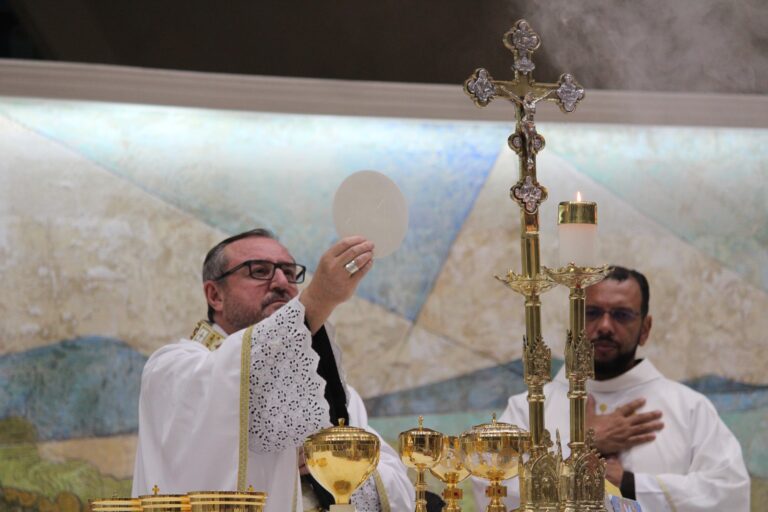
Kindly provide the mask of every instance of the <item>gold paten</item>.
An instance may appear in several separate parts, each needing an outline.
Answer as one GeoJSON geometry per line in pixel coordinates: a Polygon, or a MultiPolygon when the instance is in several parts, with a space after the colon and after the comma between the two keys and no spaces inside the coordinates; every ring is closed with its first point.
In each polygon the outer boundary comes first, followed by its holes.
{"type": "Polygon", "coordinates": [[[376,435],[359,428],[344,425],[344,420],[339,418],[339,426],[324,429],[308,437],[304,444],[304,453],[308,470],[317,481],[334,497],[336,505],[331,505],[331,511],[355,510],[350,503],[351,496],[358,487],[363,484],[374,471],[379,461],[380,453],[380,441],[376,435]]]}
{"type": "Polygon", "coordinates": [[[442,512],[461,512],[461,508],[460,503],[463,497],[463,490],[456,485],[467,478],[470,474],[463,460],[459,437],[453,436],[443,436],[441,453],[439,462],[429,470],[431,473],[445,484],[442,495],[445,502],[442,512]]]}
{"type": "Polygon", "coordinates": [[[442,452],[442,443],[443,435],[439,432],[423,427],[423,416],[419,416],[417,428],[399,433],[399,451],[402,462],[408,467],[415,469],[417,476],[415,486],[415,512],[426,512],[426,492],[425,471],[434,467],[440,460],[442,452]]]}
{"type": "Polygon", "coordinates": [[[266,493],[262,492],[249,491],[242,492],[210,491],[201,491],[188,493],[189,500],[191,508],[191,512],[261,512],[265,506],[266,500],[266,493]]]}
{"type": "Polygon", "coordinates": [[[507,489],[501,482],[513,477],[517,474],[522,455],[529,447],[530,437],[529,433],[512,424],[497,422],[494,414],[491,423],[483,424],[475,426],[461,435],[461,446],[464,463],[472,475],[489,481],[490,485],[486,489],[486,495],[491,499],[485,512],[506,512],[502,499],[507,493],[507,489]]]}

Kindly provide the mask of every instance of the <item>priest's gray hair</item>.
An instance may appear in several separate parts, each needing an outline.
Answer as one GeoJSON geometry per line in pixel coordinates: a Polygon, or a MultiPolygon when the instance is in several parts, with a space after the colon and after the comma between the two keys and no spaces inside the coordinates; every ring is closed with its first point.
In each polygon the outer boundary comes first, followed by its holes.
{"type": "MultiPolygon", "coordinates": [[[[202,269],[202,278],[203,282],[210,281],[216,281],[227,269],[229,263],[224,252],[225,247],[234,242],[245,238],[256,237],[278,240],[277,236],[270,230],[265,228],[257,228],[237,234],[221,241],[215,246],[209,250],[205,258],[202,269]]],[[[209,321],[213,322],[214,309],[208,304],[208,317],[209,321]]]]}

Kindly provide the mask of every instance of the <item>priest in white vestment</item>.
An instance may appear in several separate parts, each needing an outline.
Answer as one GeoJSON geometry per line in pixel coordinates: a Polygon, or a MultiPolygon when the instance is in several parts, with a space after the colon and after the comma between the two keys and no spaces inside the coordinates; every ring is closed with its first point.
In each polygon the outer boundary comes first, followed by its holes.
{"type": "MultiPolygon", "coordinates": [[[[712,403],[703,395],[662,375],[648,359],[635,359],[636,349],[647,342],[653,320],[648,314],[649,290],[646,278],[637,271],[616,267],[605,280],[587,289],[586,306],[586,332],[595,349],[595,381],[588,381],[587,427],[595,430],[597,448],[606,459],[606,478],[621,489],[623,497],[635,498],[645,512],[699,512],[721,510],[749,512],[750,482],[738,441],[721,419],[712,403]]],[[[569,455],[569,386],[563,366],[552,382],[545,385],[545,423],[553,438],[557,429],[562,437],[564,458],[569,455]]],[[[527,395],[524,393],[511,397],[500,420],[529,429],[527,395]]],[[[508,507],[517,507],[519,502],[519,484],[515,479],[507,482],[509,495],[506,502],[508,507]]],[[[486,500],[481,481],[475,481],[475,498],[483,507],[486,500]]]]}
{"type": "MultiPolygon", "coordinates": [[[[306,437],[344,417],[347,424],[371,430],[361,397],[344,380],[340,355],[326,321],[335,307],[350,298],[373,262],[373,244],[361,237],[348,237],[335,244],[321,258],[311,283],[299,294],[297,284],[302,282],[305,271],[268,230],[257,229],[226,239],[208,252],[203,268],[204,291],[208,304],[209,323],[200,323],[192,337],[162,347],[150,357],[143,372],[139,409],[139,437],[133,483],[133,496],[150,494],[156,484],[161,494],[245,490],[249,486],[267,493],[266,512],[288,512],[327,508],[333,499],[305,470],[301,447],[306,437]]],[[[352,496],[357,511],[413,511],[415,491],[397,454],[382,438],[380,461],[376,471],[352,496]]]]}

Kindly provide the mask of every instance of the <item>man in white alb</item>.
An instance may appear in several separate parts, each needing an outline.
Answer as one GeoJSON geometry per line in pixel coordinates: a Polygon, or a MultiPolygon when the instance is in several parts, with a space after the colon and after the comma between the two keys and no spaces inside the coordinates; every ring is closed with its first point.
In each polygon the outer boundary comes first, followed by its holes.
{"type": "MultiPolygon", "coordinates": [[[[299,294],[297,285],[304,280],[305,271],[268,230],[256,229],[228,238],[210,250],[203,266],[204,291],[208,305],[209,322],[201,322],[192,337],[160,348],[149,359],[143,371],[139,410],[139,437],[133,484],[133,496],[149,494],[155,484],[163,494],[211,490],[245,490],[249,485],[268,494],[266,512],[323,510],[333,503],[331,496],[306,472],[301,447],[306,437],[343,417],[348,424],[370,430],[361,396],[345,383],[339,355],[326,320],[337,305],[349,299],[373,263],[373,244],[361,237],[346,237],[322,255],[311,283],[299,294]]],[[[382,440],[381,457],[376,471],[352,497],[358,511],[412,511],[414,491],[398,455],[382,440]]]]}
{"type": "MultiPolygon", "coordinates": [[[[586,333],[593,345],[596,381],[588,381],[587,427],[595,430],[597,448],[607,460],[606,478],[621,489],[622,496],[637,500],[645,512],[700,512],[718,510],[749,511],[750,481],[738,441],[720,418],[712,403],[703,395],[662,375],[648,359],[635,359],[636,349],[647,342],[653,320],[649,313],[649,289],[647,279],[639,272],[615,266],[605,280],[587,289],[586,304],[586,333]]],[[[554,379],[544,387],[546,428],[554,435],[556,428],[563,439],[563,456],[568,457],[569,416],[568,383],[563,367],[554,379]]],[[[500,420],[528,428],[528,406],[525,393],[511,397],[500,420]]],[[[512,481],[507,506],[518,506],[517,483],[512,481]]],[[[476,498],[482,502],[482,497],[476,484],[476,498]]]]}

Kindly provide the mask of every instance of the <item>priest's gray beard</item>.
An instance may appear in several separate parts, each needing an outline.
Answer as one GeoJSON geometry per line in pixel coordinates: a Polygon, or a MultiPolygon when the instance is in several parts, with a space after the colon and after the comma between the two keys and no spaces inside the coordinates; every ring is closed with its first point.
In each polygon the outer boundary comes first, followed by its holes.
{"type": "Polygon", "coordinates": [[[261,302],[258,309],[254,308],[252,304],[239,302],[227,302],[222,312],[223,319],[237,331],[244,329],[260,322],[272,314],[266,311],[269,306],[278,301],[290,301],[294,296],[286,290],[280,288],[276,288],[265,295],[261,302]]]}
{"type": "MultiPolygon", "coordinates": [[[[639,345],[641,334],[641,330],[639,330],[634,343],[632,347],[626,351],[619,351],[615,357],[608,361],[599,361],[595,360],[595,374],[596,380],[607,380],[618,376],[633,368],[637,349],[639,345]]],[[[593,342],[601,341],[602,342],[613,343],[619,346],[615,339],[611,336],[602,336],[593,340],[593,342]]]]}

